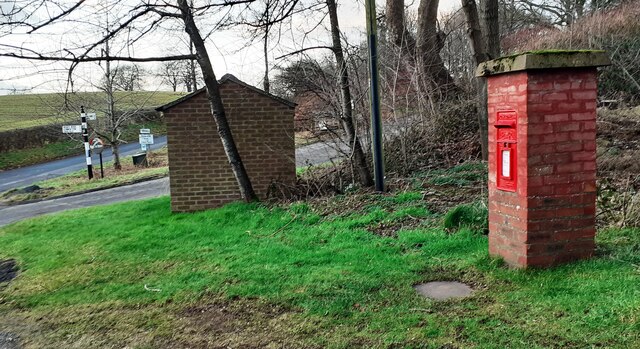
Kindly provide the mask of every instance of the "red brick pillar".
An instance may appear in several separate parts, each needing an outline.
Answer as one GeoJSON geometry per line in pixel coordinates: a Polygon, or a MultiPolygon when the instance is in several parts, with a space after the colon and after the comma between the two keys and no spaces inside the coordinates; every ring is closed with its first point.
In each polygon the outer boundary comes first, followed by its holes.
{"type": "Polygon", "coordinates": [[[543,267],[591,257],[594,251],[596,183],[596,126],[597,66],[609,65],[609,61],[604,52],[568,51],[564,52],[531,53],[507,57],[484,63],[478,69],[478,76],[488,77],[489,147],[489,254],[502,257],[508,264],[517,267],[543,267]]]}

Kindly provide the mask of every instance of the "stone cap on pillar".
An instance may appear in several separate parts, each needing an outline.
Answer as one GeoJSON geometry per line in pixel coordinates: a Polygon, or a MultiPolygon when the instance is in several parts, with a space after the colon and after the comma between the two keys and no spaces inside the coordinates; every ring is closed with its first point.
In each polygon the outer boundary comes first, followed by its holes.
{"type": "Polygon", "coordinates": [[[485,77],[493,75],[519,71],[545,69],[568,68],[582,68],[606,66],[611,65],[611,61],[605,51],[599,50],[543,50],[539,51],[534,51],[503,57],[493,60],[481,63],[476,70],[476,77],[485,77]]]}

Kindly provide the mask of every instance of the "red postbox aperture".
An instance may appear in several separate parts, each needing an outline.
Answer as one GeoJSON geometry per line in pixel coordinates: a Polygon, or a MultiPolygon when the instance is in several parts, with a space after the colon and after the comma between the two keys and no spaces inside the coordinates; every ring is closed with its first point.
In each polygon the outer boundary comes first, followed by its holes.
{"type": "Polygon", "coordinates": [[[497,150],[496,154],[497,164],[496,171],[497,169],[497,188],[501,190],[516,192],[517,175],[517,112],[512,111],[498,111],[496,121],[494,125],[496,129],[496,142],[497,150]]]}

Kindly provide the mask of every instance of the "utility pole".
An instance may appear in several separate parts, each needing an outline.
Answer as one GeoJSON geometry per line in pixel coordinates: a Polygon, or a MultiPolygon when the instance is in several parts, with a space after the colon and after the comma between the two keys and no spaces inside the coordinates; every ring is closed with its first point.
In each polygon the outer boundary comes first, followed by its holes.
{"type": "Polygon", "coordinates": [[[384,161],[382,141],[382,125],[380,111],[379,86],[378,51],[376,13],[376,7],[375,0],[366,0],[366,8],[367,30],[369,54],[370,80],[370,96],[372,139],[372,147],[374,167],[375,189],[379,192],[384,192],[385,188],[384,183],[384,161]]]}
{"type": "Polygon", "coordinates": [[[90,181],[93,177],[91,154],[90,150],[88,130],[87,117],[83,106],[81,106],[81,119],[82,135],[84,144],[86,161],[88,174],[88,178],[90,181]]]}

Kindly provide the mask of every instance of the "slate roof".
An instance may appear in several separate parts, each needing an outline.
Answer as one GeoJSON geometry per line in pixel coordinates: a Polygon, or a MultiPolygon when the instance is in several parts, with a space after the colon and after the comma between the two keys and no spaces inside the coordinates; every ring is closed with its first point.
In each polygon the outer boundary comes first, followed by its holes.
{"type": "MultiPolygon", "coordinates": [[[[232,82],[238,84],[255,92],[264,96],[268,97],[285,105],[291,108],[295,108],[297,104],[283,98],[276,96],[254,86],[248,84],[240,80],[231,74],[226,74],[217,82],[221,85],[228,82],[232,82]]],[[[206,91],[205,87],[184,96],[160,107],[156,108],[156,111],[165,111],[177,105],[182,103],[199,94],[206,91]]]]}

